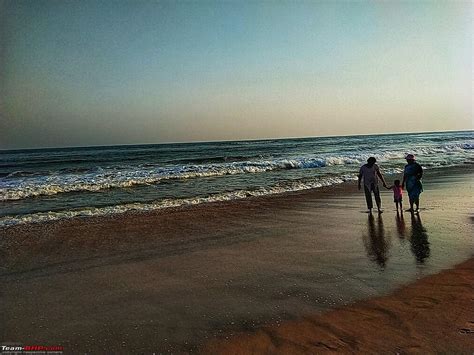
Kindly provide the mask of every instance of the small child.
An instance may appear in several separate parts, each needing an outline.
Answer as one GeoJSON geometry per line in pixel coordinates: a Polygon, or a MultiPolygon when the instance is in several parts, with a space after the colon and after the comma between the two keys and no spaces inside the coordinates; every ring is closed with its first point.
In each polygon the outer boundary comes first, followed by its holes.
{"type": "Polygon", "coordinates": [[[394,195],[394,201],[396,205],[397,213],[399,210],[399,205],[400,207],[400,211],[403,211],[402,206],[403,189],[402,188],[400,184],[400,180],[395,180],[393,185],[386,188],[392,190],[394,195]]]}

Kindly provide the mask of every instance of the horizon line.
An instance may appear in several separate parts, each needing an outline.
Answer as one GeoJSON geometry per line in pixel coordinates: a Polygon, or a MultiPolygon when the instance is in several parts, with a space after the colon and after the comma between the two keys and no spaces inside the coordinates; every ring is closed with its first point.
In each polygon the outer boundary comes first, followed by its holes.
{"type": "Polygon", "coordinates": [[[327,138],[369,136],[395,135],[412,134],[424,134],[458,132],[470,132],[474,131],[474,127],[470,129],[453,130],[431,131],[399,132],[387,133],[354,134],[312,136],[290,137],[279,137],[281,138],[274,137],[254,139],[240,139],[218,140],[198,141],[200,140],[192,141],[178,141],[158,143],[131,143],[115,144],[99,145],[101,144],[93,145],[61,146],[55,146],[31,148],[20,148],[6,149],[0,148],[0,152],[13,151],[36,150],[59,149],[89,148],[110,147],[130,146],[151,145],[161,145],[184,144],[214,143],[235,142],[245,142],[260,141],[281,140],[302,139],[321,138],[327,138]]]}

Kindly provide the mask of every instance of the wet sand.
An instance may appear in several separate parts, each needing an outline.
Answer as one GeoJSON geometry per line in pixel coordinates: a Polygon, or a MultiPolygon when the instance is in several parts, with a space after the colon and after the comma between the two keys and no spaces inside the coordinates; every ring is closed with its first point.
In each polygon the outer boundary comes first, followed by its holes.
{"type": "Polygon", "coordinates": [[[263,327],[252,333],[243,333],[228,340],[219,339],[211,341],[201,348],[201,352],[207,354],[303,354],[338,353],[379,353],[402,354],[413,353],[422,354],[443,353],[472,354],[474,350],[474,258],[452,269],[427,277],[411,285],[402,288],[391,295],[367,300],[318,315],[307,316],[297,320],[285,322],[276,326],[263,327]]]}
{"type": "MultiPolygon", "coordinates": [[[[397,217],[389,190],[383,194],[385,213],[380,216],[365,215],[364,198],[353,183],[299,193],[145,213],[96,218],[79,218],[51,223],[19,226],[0,230],[0,280],[2,284],[0,311],[2,322],[0,337],[2,342],[31,343],[49,345],[64,345],[66,353],[91,352],[95,353],[182,352],[196,351],[217,341],[232,339],[229,346],[234,346],[243,333],[258,333],[265,329],[287,327],[332,309],[370,298],[383,296],[426,276],[440,272],[472,257],[472,227],[470,215],[472,176],[468,168],[449,174],[426,171],[425,192],[422,196],[423,209],[419,218],[406,213],[397,217]]],[[[449,309],[456,313],[454,302],[449,309]]]]}

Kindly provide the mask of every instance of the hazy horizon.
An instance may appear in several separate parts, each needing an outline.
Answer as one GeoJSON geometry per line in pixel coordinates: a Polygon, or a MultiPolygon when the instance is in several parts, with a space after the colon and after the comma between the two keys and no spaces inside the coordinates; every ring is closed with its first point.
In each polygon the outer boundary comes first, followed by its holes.
{"type": "Polygon", "coordinates": [[[0,149],[7,149],[242,140],[472,130],[473,109],[472,102],[472,2],[423,3],[333,2],[207,2],[203,3],[156,1],[0,1],[0,149]]]}
{"type": "Polygon", "coordinates": [[[231,142],[260,141],[306,139],[329,138],[368,136],[402,135],[432,134],[464,132],[474,132],[474,129],[462,129],[460,130],[451,130],[429,131],[399,132],[380,133],[354,134],[331,135],[313,136],[283,137],[268,137],[249,139],[210,140],[202,141],[197,140],[193,141],[179,141],[157,142],[143,142],[129,143],[107,144],[98,144],[70,146],[49,146],[26,148],[0,148],[0,151],[31,150],[63,149],[103,147],[121,146],[160,145],[187,144],[231,142]]]}

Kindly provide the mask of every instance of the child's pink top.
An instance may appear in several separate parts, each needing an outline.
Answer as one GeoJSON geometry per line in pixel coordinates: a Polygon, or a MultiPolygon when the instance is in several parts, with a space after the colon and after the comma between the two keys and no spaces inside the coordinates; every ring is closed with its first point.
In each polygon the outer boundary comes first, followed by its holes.
{"type": "Polygon", "coordinates": [[[393,189],[394,197],[394,198],[398,198],[402,197],[403,193],[403,190],[401,186],[393,186],[392,191],[393,189]]]}

